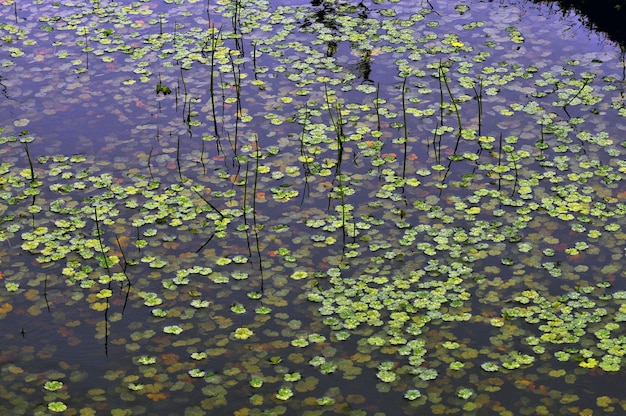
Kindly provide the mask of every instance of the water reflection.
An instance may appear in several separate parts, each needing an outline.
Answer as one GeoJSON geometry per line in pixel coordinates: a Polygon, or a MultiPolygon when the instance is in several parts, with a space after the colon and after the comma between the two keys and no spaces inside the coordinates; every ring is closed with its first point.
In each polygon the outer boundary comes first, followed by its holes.
{"type": "Polygon", "coordinates": [[[2,92],[2,94],[5,98],[10,99],[9,95],[8,94],[8,89],[6,85],[4,84],[4,80],[0,75],[0,89],[2,92]]]}
{"type": "Polygon", "coordinates": [[[352,55],[358,57],[359,61],[351,66],[357,78],[361,79],[363,83],[375,83],[370,77],[372,70],[372,59],[373,47],[371,43],[364,35],[368,26],[373,23],[367,21],[371,18],[370,14],[371,10],[362,1],[356,4],[349,2],[340,2],[321,0],[312,0],[311,5],[313,10],[304,20],[301,26],[305,31],[315,23],[321,25],[328,30],[332,37],[326,43],[326,57],[333,57],[337,53],[339,42],[345,38],[345,34],[341,33],[340,28],[337,22],[338,19],[349,18],[354,24],[354,31],[352,35],[360,40],[349,42],[352,55]]]}
{"type": "Polygon", "coordinates": [[[617,2],[594,1],[578,0],[561,0],[557,1],[535,0],[531,0],[535,3],[546,4],[558,4],[558,7],[551,7],[556,13],[560,13],[564,16],[574,10],[578,15],[583,16],[583,22],[589,29],[606,33],[609,39],[619,44],[623,49],[626,45],[626,27],[624,23],[626,20],[626,5],[621,5],[617,2]]]}
{"type": "MultiPolygon", "coordinates": [[[[88,132],[84,147],[99,159],[83,172],[73,161],[39,162],[36,178],[47,181],[41,192],[16,207],[32,214],[3,257],[4,282],[22,281],[21,293],[9,294],[17,307],[5,322],[13,327],[3,343],[27,342],[83,357],[53,354],[19,356],[14,345],[0,360],[19,360],[32,384],[22,389],[24,377],[12,367],[2,375],[11,396],[37,400],[43,377],[60,378],[47,370],[69,360],[66,380],[74,409],[91,407],[89,395],[108,394],[101,406],[127,407],[131,401],[154,410],[158,402],[173,413],[188,405],[190,414],[208,414],[191,407],[203,401],[204,410],[244,414],[277,405],[276,392],[295,386],[296,396],[279,407],[293,414],[322,411],[318,406],[337,399],[336,411],[398,414],[459,413],[466,404],[503,413],[498,398],[511,410],[521,402],[548,406],[555,413],[566,410],[559,405],[561,366],[552,377],[552,344],[536,353],[539,368],[528,365],[527,327],[512,318],[500,319],[500,307],[517,305],[516,294],[527,285],[526,303],[545,297],[542,313],[560,314],[582,296],[577,285],[574,298],[552,298],[546,286],[557,294],[583,282],[592,290],[601,266],[622,251],[623,241],[606,247],[605,256],[585,257],[586,246],[568,247],[569,239],[585,235],[549,215],[584,212],[588,200],[624,198],[614,186],[591,189],[583,204],[573,198],[591,168],[573,164],[593,152],[602,155],[602,146],[583,138],[590,125],[570,124],[569,112],[588,83],[573,83],[584,69],[613,71],[614,66],[590,65],[595,46],[569,45],[560,36],[563,27],[511,6],[506,11],[471,2],[471,12],[440,1],[436,19],[410,2],[394,5],[401,17],[385,19],[378,4],[314,0],[302,8],[285,42],[263,44],[267,34],[245,32],[238,17],[230,19],[237,38],[223,42],[216,35],[191,52],[181,45],[196,42],[180,20],[175,27],[155,19],[159,39],[174,29],[177,59],[171,71],[162,65],[171,55],[142,57],[153,74],[145,84],[126,82],[133,67],[112,66],[111,84],[102,83],[96,58],[87,69],[95,84],[72,84],[71,112],[63,114],[58,101],[45,112],[33,104],[28,127],[47,143],[88,132]],[[73,260],[45,267],[35,280],[30,277],[39,266],[31,261],[18,271],[15,252],[32,260],[28,247],[53,230],[70,227],[90,243],[79,239],[72,255],[99,270],[91,275],[73,260]],[[208,155],[197,139],[212,129],[229,146],[208,155]],[[119,269],[130,274],[114,284],[108,264],[102,247],[100,226],[119,269]],[[59,211],[46,209],[52,199],[67,206],[89,225],[68,223],[59,211]],[[106,221],[85,194],[102,194],[112,204],[106,221]],[[458,107],[469,139],[430,130],[449,125],[455,132],[458,107]],[[251,38],[259,42],[259,71],[238,58],[252,51],[251,38]],[[527,211],[514,211],[511,204],[523,184],[525,196],[537,192],[536,208],[522,200],[513,201],[527,211]],[[401,395],[417,386],[423,390],[422,407],[412,407],[401,395]],[[539,120],[562,131],[542,130],[533,118],[541,106],[556,117],[539,120]],[[425,55],[409,59],[411,72],[399,67],[408,54],[402,41],[425,55]],[[518,186],[518,176],[538,167],[544,161],[545,169],[518,186]],[[572,185],[554,196],[560,169],[572,185]],[[98,122],[73,123],[98,117],[104,109],[120,116],[98,122]],[[373,22],[394,34],[381,40],[370,30],[373,22]],[[517,371],[489,373],[500,358],[517,371]],[[569,275],[569,280],[548,277],[541,266],[569,275]],[[264,390],[249,384],[249,376],[266,377],[264,390]],[[65,298],[65,280],[75,284],[72,302],[65,298]],[[514,44],[513,24],[528,37],[514,44]],[[48,322],[39,313],[56,319],[44,334],[38,328],[48,322]],[[336,84],[306,84],[324,75],[336,84]],[[400,30],[410,14],[416,19],[411,30],[400,30]],[[207,62],[221,46],[220,65],[207,62]],[[476,64],[469,77],[459,62],[476,64]],[[198,370],[218,373],[195,381],[198,370]],[[552,102],[557,92],[563,94],[561,108],[552,102]],[[328,58],[329,67],[307,65],[328,58]],[[296,201],[291,191],[300,186],[302,198],[296,201]],[[173,331],[173,323],[185,331],[178,339],[173,331]],[[201,58],[188,69],[179,62],[201,58]],[[543,385],[554,389],[549,403],[543,385]],[[484,275],[469,278],[472,266],[484,275]],[[103,364],[102,346],[112,360],[103,364]],[[581,250],[568,258],[562,251],[581,250]],[[108,383],[97,377],[106,370],[108,383]]],[[[10,186],[33,180],[32,168],[12,175],[10,186]]],[[[23,70],[21,98],[29,99],[29,72],[23,70]]],[[[4,123],[23,129],[29,120],[15,122],[6,113],[4,123]]],[[[594,230],[610,220],[595,218],[584,226],[594,230]]],[[[594,406],[596,393],[584,394],[585,405],[594,406]]],[[[7,148],[12,157],[24,157],[20,147],[7,148]]],[[[175,10],[194,11],[193,3],[182,3],[175,10]]],[[[49,250],[68,245],[59,238],[49,250]]],[[[58,91],[40,89],[47,99],[58,91]]],[[[588,84],[603,85],[597,76],[588,84]]],[[[576,362],[566,369],[575,375],[576,362]]]]}

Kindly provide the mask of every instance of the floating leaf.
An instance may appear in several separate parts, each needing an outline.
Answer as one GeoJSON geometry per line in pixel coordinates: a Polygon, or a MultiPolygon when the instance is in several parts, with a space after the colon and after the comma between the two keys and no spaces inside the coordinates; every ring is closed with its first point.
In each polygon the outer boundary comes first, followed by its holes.
{"type": "Polygon", "coordinates": [[[254,332],[248,328],[244,327],[240,327],[242,328],[237,328],[234,332],[234,338],[244,340],[249,338],[254,335],[254,332]]]}
{"type": "Polygon", "coordinates": [[[48,403],[48,409],[53,412],[63,412],[67,409],[67,405],[64,403],[59,401],[56,401],[48,403]]]}

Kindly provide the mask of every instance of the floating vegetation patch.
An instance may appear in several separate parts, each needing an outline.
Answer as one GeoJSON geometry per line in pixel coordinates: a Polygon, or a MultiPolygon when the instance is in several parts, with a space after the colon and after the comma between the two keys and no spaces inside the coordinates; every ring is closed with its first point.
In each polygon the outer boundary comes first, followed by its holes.
{"type": "Polygon", "coordinates": [[[503,8],[482,2],[327,2],[297,5],[254,0],[208,2],[180,1],[122,3],[93,1],[89,3],[1,2],[0,45],[0,130],[0,319],[3,323],[1,410],[15,414],[237,414],[518,414],[588,414],[626,410],[626,402],[612,379],[624,371],[626,304],[624,269],[626,201],[624,147],[625,120],[623,63],[611,45],[568,44],[559,35],[567,31],[540,6],[525,5],[533,19],[520,18],[520,1],[503,8]]]}

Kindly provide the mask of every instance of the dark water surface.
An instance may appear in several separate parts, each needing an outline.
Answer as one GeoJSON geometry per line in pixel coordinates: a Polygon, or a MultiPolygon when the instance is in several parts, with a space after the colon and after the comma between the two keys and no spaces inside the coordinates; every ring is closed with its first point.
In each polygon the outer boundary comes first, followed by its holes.
{"type": "Polygon", "coordinates": [[[0,414],[133,415],[398,415],[402,414],[561,415],[621,414],[626,402],[619,380],[624,376],[626,293],[624,265],[626,197],[624,148],[626,125],[624,52],[604,34],[590,31],[576,14],[533,2],[435,1],[219,1],[172,0],[163,2],[0,2],[0,414]]]}

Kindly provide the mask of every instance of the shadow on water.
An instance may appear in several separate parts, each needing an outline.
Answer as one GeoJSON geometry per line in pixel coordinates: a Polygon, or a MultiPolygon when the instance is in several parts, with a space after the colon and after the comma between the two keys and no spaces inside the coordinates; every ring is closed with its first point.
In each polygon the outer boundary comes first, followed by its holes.
{"type": "Polygon", "coordinates": [[[554,7],[555,11],[565,14],[574,9],[582,18],[583,23],[591,29],[605,33],[609,39],[619,44],[623,50],[626,45],[626,27],[623,22],[626,21],[626,1],[621,0],[599,1],[575,0],[545,1],[546,0],[533,0],[534,3],[549,4],[558,4],[558,7],[554,7]]]}
{"type": "MultiPolygon", "coordinates": [[[[334,38],[326,42],[326,57],[332,57],[337,54],[340,43],[346,43],[337,40],[341,39],[341,34],[338,27],[337,20],[344,18],[353,18],[360,23],[361,30],[357,29],[356,33],[362,33],[367,26],[372,10],[362,2],[331,2],[320,0],[311,0],[311,10],[302,21],[301,26],[305,31],[315,23],[322,25],[326,28],[333,34],[334,38]]],[[[371,84],[376,82],[370,78],[372,70],[372,45],[360,42],[350,42],[350,50],[352,54],[358,58],[358,62],[351,64],[350,68],[362,83],[371,84]]]]}

